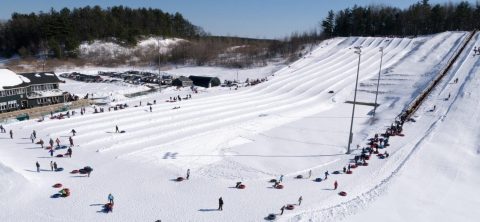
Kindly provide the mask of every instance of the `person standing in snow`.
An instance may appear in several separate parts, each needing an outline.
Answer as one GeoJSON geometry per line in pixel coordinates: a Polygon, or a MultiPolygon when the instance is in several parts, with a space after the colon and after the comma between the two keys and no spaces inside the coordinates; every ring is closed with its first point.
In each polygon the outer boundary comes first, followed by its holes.
{"type": "Polygon", "coordinates": [[[187,169],[187,173],[186,178],[188,181],[190,174],[190,169],[187,169]]]}
{"type": "Polygon", "coordinates": [[[70,147],[74,146],[73,140],[72,137],[69,137],[70,147]]]}
{"type": "Polygon", "coordinates": [[[119,129],[117,124],[116,127],[116,133],[119,133],[119,129]]]}
{"type": "Polygon", "coordinates": [[[308,178],[311,178],[312,174],[312,170],[309,170],[309,174],[308,178]]]}
{"type": "Polygon", "coordinates": [[[51,137],[49,141],[50,147],[54,148],[53,147],[54,142],[52,138],[51,137]]]}
{"type": "Polygon", "coordinates": [[[59,138],[56,139],[57,146],[61,146],[59,144],[60,142],[59,138]]]}
{"type": "Polygon", "coordinates": [[[39,143],[41,146],[41,148],[43,148],[44,142],[41,138],[39,141],[39,143]]]}
{"type": "Polygon", "coordinates": [[[334,190],[336,190],[338,186],[338,182],[336,180],[334,183],[334,190]]]}
{"type": "Polygon", "coordinates": [[[279,182],[282,182],[283,180],[284,175],[281,175],[279,179],[279,182]]]}
{"type": "Polygon", "coordinates": [[[108,196],[108,200],[110,204],[114,204],[114,198],[112,194],[110,193],[108,196]]]}
{"type": "Polygon", "coordinates": [[[152,106],[150,106],[149,110],[150,108],[150,112],[152,112],[152,106]]]}
{"type": "Polygon", "coordinates": [[[224,203],[222,197],[220,197],[219,200],[219,206],[218,210],[223,211],[223,205],[224,203]]]}
{"type": "Polygon", "coordinates": [[[36,132],[37,131],[33,130],[32,134],[35,139],[36,139],[36,132]]]}
{"type": "Polygon", "coordinates": [[[326,180],[328,178],[329,172],[327,171],[325,172],[325,176],[324,180],[326,180]]]}
{"type": "Polygon", "coordinates": [[[57,163],[55,162],[54,161],[53,166],[55,171],[57,171],[57,163]]]}
{"type": "Polygon", "coordinates": [[[51,148],[49,151],[51,157],[53,157],[54,149],[55,148],[51,148]]]}
{"type": "Polygon", "coordinates": [[[37,172],[40,172],[40,165],[37,160],[36,164],[37,172]]]}
{"type": "Polygon", "coordinates": [[[76,131],[73,129],[72,128],[71,132],[73,135],[74,137],[76,135],[76,131]]]}
{"type": "Polygon", "coordinates": [[[283,215],[285,207],[285,205],[283,205],[280,210],[281,210],[280,216],[281,215],[283,215]]]}
{"type": "Polygon", "coordinates": [[[70,146],[67,150],[67,154],[71,159],[72,155],[72,150],[70,146]]]}
{"type": "Polygon", "coordinates": [[[298,200],[298,205],[300,206],[303,199],[301,195],[298,200]]]}
{"type": "Polygon", "coordinates": [[[5,129],[2,124],[1,126],[0,124],[0,131],[1,133],[5,133],[5,129]]]}
{"type": "Polygon", "coordinates": [[[11,130],[9,131],[10,137],[12,140],[13,138],[13,131],[11,130]]]}
{"type": "Polygon", "coordinates": [[[51,172],[52,171],[54,170],[53,164],[53,161],[50,161],[51,172]]]}
{"type": "Polygon", "coordinates": [[[32,142],[33,143],[34,143],[35,137],[33,134],[33,132],[30,137],[30,138],[32,142]]]}

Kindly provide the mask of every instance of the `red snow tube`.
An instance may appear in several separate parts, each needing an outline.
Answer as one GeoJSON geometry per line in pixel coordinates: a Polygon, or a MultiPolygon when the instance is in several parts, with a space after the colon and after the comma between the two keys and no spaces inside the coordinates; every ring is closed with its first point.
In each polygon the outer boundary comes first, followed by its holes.
{"type": "Polygon", "coordinates": [[[57,154],[59,155],[56,155],[56,157],[63,157],[65,155],[61,154],[57,154]]]}
{"type": "Polygon", "coordinates": [[[368,166],[368,163],[366,162],[362,164],[364,165],[362,166],[368,166]]]}
{"type": "Polygon", "coordinates": [[[351,168],[354,169],[352,168],[357,168],[357,165],[354,164],[349,167],[351,168]]]}
{"type": "Polygon", "coordinates": [[[347,174],[352,174],[352,171],[350,170],[345,173],[347,174]]]}
{"type": "Polygon", "coordinates": [[[294,209],[294,205],[289,204],[289,205],[286,206],[286,209],[289,210],[293,210],[294,209]]]}
{"type": "Polygon", "coordinates": [[[180,182],[184,180],[184,178],[183,177],[179,177],[175,180],[178,182],[180,182]]]}
{"type": "Polygon", "coordinates": [[[283,189],[284,187],[284,186],[280,184],[275,187],[277,189],[283,189]]]}
{"type": "Polygon", "coordinates": [[[370,158],[369,154],[368,156],[365,157],[366,160],[369,160],[370,158]]]}
{"type": "Polygon", "coordinates": [[[238,189],[244,189],[247,187],[243,184],[242,184],[238,186],[238,189]]]}
{"type": "Polygon", "coordinates": [[[74,174],[79,173],[79,170],[73,170],[69,173],[74,174]]]}
{"type": "Polygon", "coordinates": [[[61,183],[57,183],[55,184],[51,187],[57,188],[61,188],[62,186],[62,184],[61,183]]]}
{"type": "Polygon", "coordinates": [[[348,194],[344,191],[342,191],[338,193],[340,196],[345,196],[348,194]]]}

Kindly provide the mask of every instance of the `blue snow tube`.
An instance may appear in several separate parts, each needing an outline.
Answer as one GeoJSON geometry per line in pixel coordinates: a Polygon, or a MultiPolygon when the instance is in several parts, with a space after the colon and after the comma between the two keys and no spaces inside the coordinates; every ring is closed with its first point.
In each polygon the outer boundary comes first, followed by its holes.
{"type": "Polygon", "coordinates": [[[57,198],[61,197],[61,194],[57,193],[55,194],[54,194],[50,197],[53,198],[57,198]]]}
{"type": "Polygon", "coordinates": [[[269,220],[275,220],[276,219],[276,215],[274,214],[269,214],[266,219],[269,220]]]}
{"type": "Polygon", "coordinates": [[[59,172],[64,170],[64,169],[60,167],[59,169],[58,167],[55,171],[59,172]]]}
{"type": "Polygon", "coordinates": [[[315,182],[321,182],[322,180],[322,178],[317,178],[316,177],[315,182]]]}

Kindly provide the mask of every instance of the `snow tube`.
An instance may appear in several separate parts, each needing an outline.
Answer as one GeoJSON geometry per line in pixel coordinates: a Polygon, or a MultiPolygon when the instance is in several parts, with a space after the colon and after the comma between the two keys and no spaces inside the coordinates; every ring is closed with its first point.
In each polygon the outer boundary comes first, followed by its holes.
{"type": "Polygon", "coordinates": [[[275,187],[277,189],[283,189],[284,187],[284,186],[280,184],[275,187]]]}
{"type": "Polygon", "coordinates": [[[61,149],[67,149],[67,146],[65,145],[60,145],[62,146],[58,146],[54,149],[58,150],[61,149]]]}
{"type": "Polygon", "coordinates": [[[368,163],[366,162],[361,165],[365,166],[368,166],[368,163]]]}
{"type": "Polygon", "coordinates": [[[177,177],[176,180],[178,182],[180,182],[184,180],[184,178],[182,177],[177,177]]]}
{"type": "Polygon", "coordinates": [[[266,219],[269,220],[275,220],[276,219],[276,215],[274,214],[269,214],[266,219]]]}
{"type": "Polygon", "coordinates": [[[40,144],[40,141],[39,141],[34,144],[40,144]]]}
{"type": "Polygon", "coordinates": [[[287,210],[293,210],[294,209],[294,205],[290,204],[289,203],[286,207],[287,210]]]}
{"type": "Polygon", "coordinates": [[[57,157],[63,157],[63,154],[59,154],[57,155],[55,156],[57,157]]]}
{"type": "Polygon", "coordinates": [[[382,155],[378,155],[378,158],[381,159],[385,159],[385,157],[382,153],[382,155]]]}
{"type": "Polygon", "coordinates": [[[242,184],[238,186],[238,189],[244,189],[247,187],[243,184],[242,184]]]}
{"type": "Polygon", "coordinates": [[[79,170],[78,170],[80,174],[86,174],[89,172],[85,171],[87,170],[81,169],[79,170]]]}
{"type": "Polygon", "coordinates": [[[347,174],[352,174],[352,171],[350,170],[345,173],[347,174]]]}
{"type": "Polygon", "coordinates": [[[340,196],[345,196],[348,194],[344,191],[342,191],[338,193],[340,196]]]}
{"type": "Polygon", "coordinates": [[[294,178],[298,179],[302,179],[304,177],[302,175],[298,175],[294,178]]]}
{"type": "Polygon", "coordinates": [[[355,168],[358,166],[355,164],[351,165],[350,164],[350,168],[354,169],[355,168]]]}
{"type": "Polygon", "coordinates": [[[69,173],[74,174],[79,173],[79,170],[73,170],[69,173]]]}
{"type": "Polygon", "coordinates": [[[373,154],[378,154],[379,152],[378,151],[374,151],[373,154]]]}
{"type": "Polygon", "coordinates": [[[103,206],[104,207],[103,211],[104,209],[104,212],[109,213],[107,212],[111,212],[113,208],[113,204],[112,203],[108,203],[103,206]]]}
{"type": "Polygon", "coordinates": [[[273,183],[277,182],[277,180],[276,179],[272,179],[268,182],[273,183]]]}
{"type": "Polygon", "coordinates": [[[57,193],[55,194],[54,194],[50,197],[53,198],[57,198],[61,197],[61,194],[57,193]]]}
{"type": "Polygon", "coordinates": [[[368,156],[365,157],[366,160],[369,160],[370,158],[369,154],[368,156]]]}
{"type": "Polygon", "coordinates": [[[59,172],[65,170],[61,167],[59,168],[58,168],[54,171],[59,172]]]}
{"type": "Polygon", "coordinates": [[[121,130],[120,133],[126,133],[126,131],[125,130],[121,130]]]}
{"type": "Polygon", "coordinates": [[[57,183],[55,184],[51,187],[57,188],[61,188],[62,186],[62,184],[61,183],[57,183]]]}
{"type": "Polygon", "coordinates": [[[317,178],[316,177],[315,182],[321,182],[322,180],[322,178],[317,178]]]}
{"type": "Polygon", "coordinates": [[[340,174],[340,171],[333,171],[332,174],[340,174]]]}
{"type": "Polygon", "coordinates": [[[401,136],[403,137],[405,135],[403,133],[399,133],[396,135],[401,136]]]}

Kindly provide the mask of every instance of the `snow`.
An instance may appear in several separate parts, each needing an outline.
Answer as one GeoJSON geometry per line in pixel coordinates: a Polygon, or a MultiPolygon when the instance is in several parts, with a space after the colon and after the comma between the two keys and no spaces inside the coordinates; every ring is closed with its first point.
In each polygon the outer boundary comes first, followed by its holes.
{"type": "Polygon", "coordinates": [[[0,69],[0,89],[6,89],[3,87],[15,86],[23,83],[24,82],[23,78],[19,77],[16,73],[8,69],[0,69]]]}
{"type": "MultiPolygon", "coordinates": [[[[174,103],[162,102],[175,94],[188,95],[188,89],[170,89],[142,96],[143,106],[96,114],[89,106],[85,115],[76,115],[63,120],[27,121],[7,124],[5,128],[14,130],[14,140],[0,133],[0,178],[4,183],[0,189],[21,189],[18,195],[6,195],[0,190],[1,221],[198,221],[262,221],[269,213],[278,213],[282,205],[296,203],[299,196],[303,196],[303,204],[277,218],[281,221],[386,221],[450,221],[458,218],[463,221],[474,221],[480,214],[474,207],[479,205],[476,189],[480,181],[475,171],[479,169],[478,128],[479,81],[475,76],[480,64],[471,49],[480,42],[478,33],[460,61],[414,116],[417,121],[404,124],[405,137],[392,137],[387,149],[391,156],[383,160],[372,157],[368,167],[355,168],[352,174],[330,175],[328,180],[319,183],[311,181],[327,171],[341,170],[358,151],[355,144],[363,146],[375,133],[384,132],[404,107],[417,96],[444,66],[469,33],[463,32],[446,32],[417,38],[384,38],[362,37],[335,38],[322,42],[311,54],[279,70],[252,70],[242,78],[268,76],[268,81],[255,86],[233,90],[222,88],[204,89],[190,99],[174,103]],[[357,105],[353,131],[353,154],[345,155],[352,105],[344,102],[352,99],[358,58],[352,47],[362,45],[358,101],[373,103],[380,57],[379,47],[384,47],[383,67],[376,121],[371,123],[372,106],[357,105]],[[51,158],[47,152],[27,139],[33,129],[45,141],[58,138],[65,144],[72,128],[77,131],[72,158],[51,158]],[[59,191],[50,186],[59,182],[72,190],[72,196],[55,200],[49,196],[59,191]],[[115,207],[111,214],[98,213],[110,192],[115,196],[115,207]],[[67,173],[88,165],[95,169],[89,178],[67,173]],[[284,190],[273,189],[268,181],[284,174],[284,190]],[[49,172],[49,161],[56,161],[65,172],[49,172]],[[190,180],[181,182],[172,181],[177,177],[184,176],[187,169],[191,170],[190,180]],[[225,201],[223,212],[216,211],[219,196],[225,201]],[[293,179],[298,175],[307,175],[309,170],[314,171],[311,179],[293,179]],[[247,185],[245,190],[234,189],[237,180],[247,185]],[[34,161],[39,161],[45,171],[35,172],[34,161]],[[156,99],[151,113],[145,103],[156,99]],[[334,179],[339,182],[339,190],[331,191],[334,179]],[[349,193],[345,198],[336,194],[341,190],[349,193]],[[114,133],[115,125],[127,133],[114,133]],[[428,111],[434,104],[438,108],[433,112],[428,111]],[[452,84],[454,78],[459,78],[459,84],[452,84]],[[449,92],[453,97],[444,101],[449,92]]],[[[101,94],[129,89],[128,85],[107,86],[66,80],[65,87],[80,94],[90,92],[101,94]]],[[[178,74],[197,71],[232,78],[237,71],[218,68],[186,68],[178,69],[178,74]]],[[[138,98],[122,98],[128,102],[138,102],[138,98]]]]}

